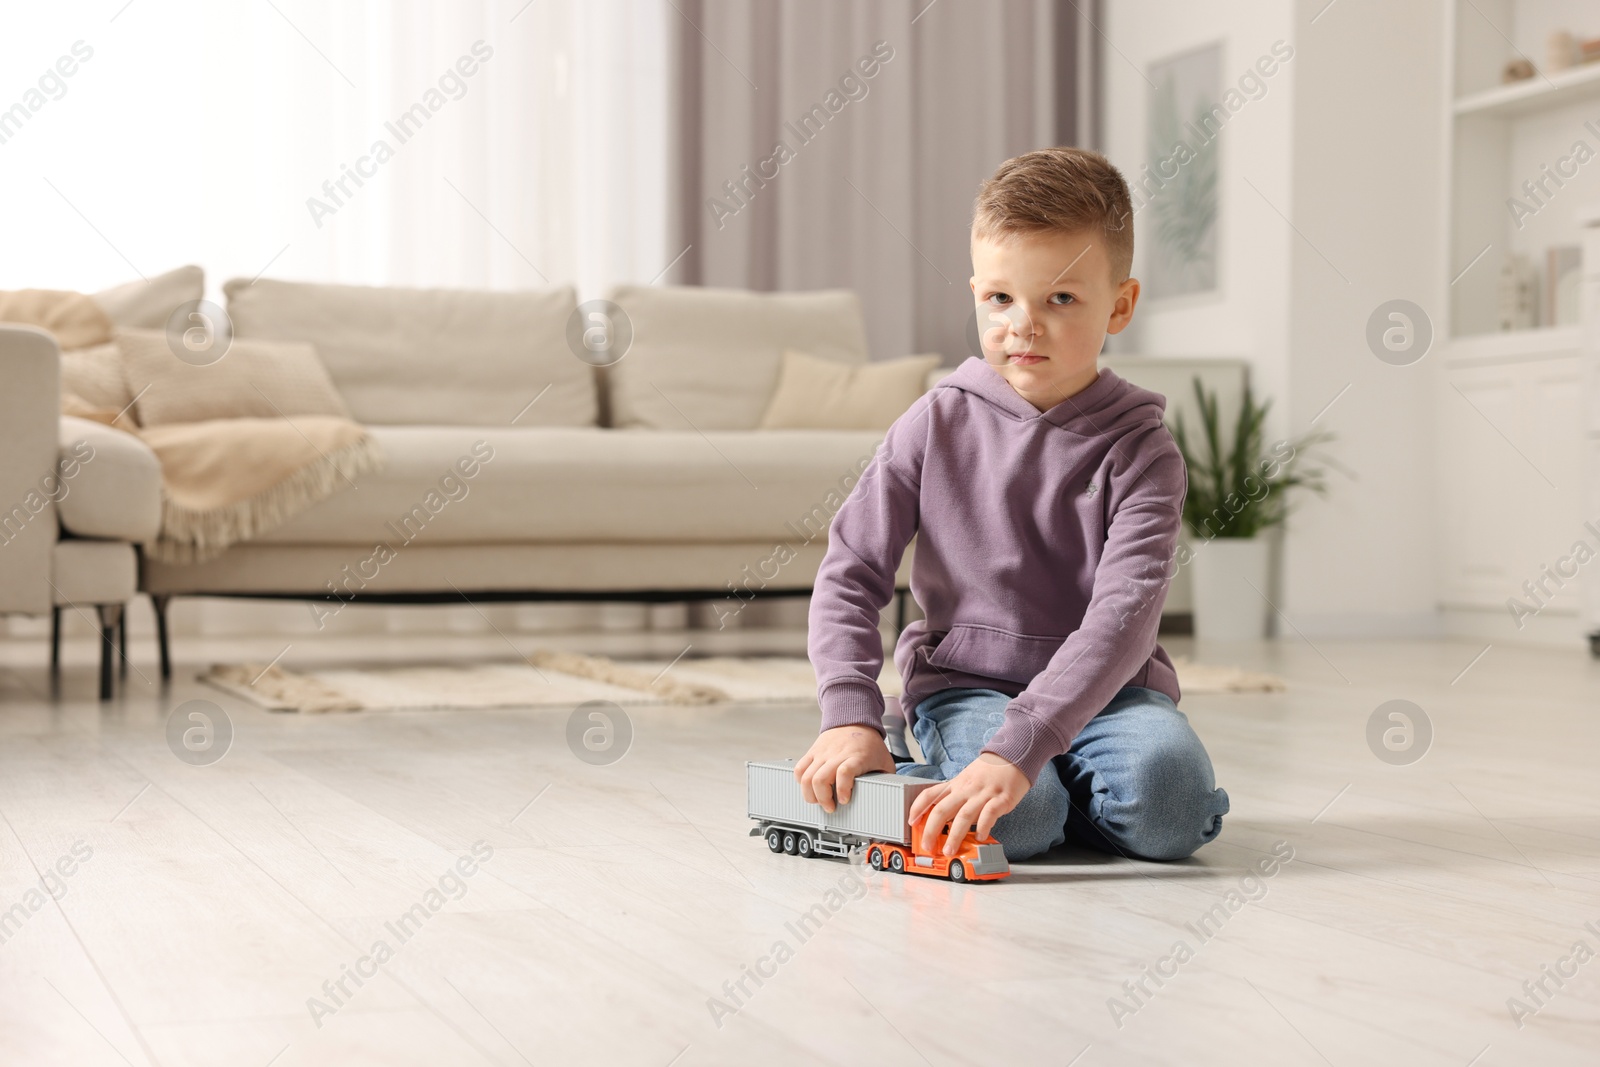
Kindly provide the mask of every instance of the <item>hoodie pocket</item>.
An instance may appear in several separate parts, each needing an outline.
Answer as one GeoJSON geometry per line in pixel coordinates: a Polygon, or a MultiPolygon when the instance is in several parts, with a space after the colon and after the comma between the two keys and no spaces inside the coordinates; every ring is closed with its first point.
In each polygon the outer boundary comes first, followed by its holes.
{"type": "Polygon", "coordinates": [[[971,674],[1026,684],[1044,669],[1064,641],[1064,637],[1022,634],[981,624],[954,624],[933,650],[928,660],[931,665],[971,674]]]}

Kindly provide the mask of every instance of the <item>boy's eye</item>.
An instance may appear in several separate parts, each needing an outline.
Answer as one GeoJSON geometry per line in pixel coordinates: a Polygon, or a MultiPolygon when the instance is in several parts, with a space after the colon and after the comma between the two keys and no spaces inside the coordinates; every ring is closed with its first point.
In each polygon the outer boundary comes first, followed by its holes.
{"type": "Polygon", "coordinates": [[[990,302],[1003,305],[1010,302],[1011,298],[1007,294],[1001,293],[994,293],[988,298],[990,302]]]}
{"type": "Polygon", "coordinates": [[[1061,292],[1053,294],[1050,298],[1050,302],[1065,306],[1075,301],[1075,297],[1068,293],[1061,292]]]}

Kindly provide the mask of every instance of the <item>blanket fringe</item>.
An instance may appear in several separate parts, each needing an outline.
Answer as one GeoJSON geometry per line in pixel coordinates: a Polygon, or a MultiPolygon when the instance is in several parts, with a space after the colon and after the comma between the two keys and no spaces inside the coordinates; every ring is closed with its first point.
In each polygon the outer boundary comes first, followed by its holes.
{"type": "Polygon", "coordinates": [[[364,434],[360,440],[319,458],[258,495],[227,507],[199,510],[183,507],[163,492],[161,532],[157,540],[144,546],[146,555],[162,563],[191,564],[217,557],[231,545],[283,524],[298,513],[333,494],[349,480],[382,466],[383,453],[371,436],[364,434]]]}

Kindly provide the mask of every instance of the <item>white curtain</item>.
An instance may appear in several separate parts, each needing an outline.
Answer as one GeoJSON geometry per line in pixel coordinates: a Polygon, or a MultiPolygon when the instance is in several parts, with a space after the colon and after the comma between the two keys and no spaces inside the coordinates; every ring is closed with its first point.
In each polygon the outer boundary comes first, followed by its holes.
{"type": "Polygon", "coordinates": [[[0,23],[0,110],[21,103],[27,113],[0,127],[0,179],[7,219],[0,287],[97,288],[193,262],[204,266],[213,293],[230,276],[266,276],[370,284],[507,288],[573,283],[588,297],[619,281],[648,282],[665,267],[666,19],[674,13],[662,0],[487,0],[457,3],[289,0],[108,0],[85,5],[41,5],[9,11],[0,23]],[[79,42],[93,54],[58,84],[46,74],[79,42]],[[403,141],[389,125],[420,103],[403,141]],[[373,149],[380,140],[393,152],[379,163],[373,149]],[[368,171],[358,188],[348,170],[368,171]]]}
{"type": "MultiPolygon", "coordinates": [[[[105,0],[93,4],[9,6],[0,24],[0,191],[6,219],[0,242],[0,288],[98,289],[194,262],[204,267],[213,300],[229,277],[268,277],[380,285],[509,288],[575,283],[585,299],[618,282],[649,283],[666,267],[668,17],[676,18],[666,0],[478,0],[465,2],[270,0],[105,0]],[[403,138],[388,127],[420,103],[403,138]],[[379,164],[374,148],[381,139],[393,153],[379,164]],[[368,172],[358,187],[346,169],[368,172]]],[[[309,616],[303,605],[186,600],[175,607],[175,630],[219,635],[306,631],[309,616]]],[[[643,608],[572,605],[486,608],[499,627],[632,627],[647,615],[643,608]]],[[[345,631],[489,631],[473,608],[354,612],[345,631]]],[[[136,611],[134,629],[148,633],[147,616],[136,611]]]]}

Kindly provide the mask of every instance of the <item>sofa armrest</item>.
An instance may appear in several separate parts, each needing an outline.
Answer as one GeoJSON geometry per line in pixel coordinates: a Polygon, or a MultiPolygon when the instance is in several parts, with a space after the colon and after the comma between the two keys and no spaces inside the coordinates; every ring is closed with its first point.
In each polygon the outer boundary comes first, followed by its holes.
{"type": "Polygon", "coordinates": [[[924,392],[932,389],[942,379],[955,371],[956,367],[946,366],[939,366],[931,369],[925,377],[923,386],[924,392]]]}
{"type": "Polygon", "coordinates": [[[0,467],[0,613],[43,614],[52,608],[53,596],[49,581],[53,549],[58,531],[53,499],[59,403],[60,354],[52,334],[34,327],[0,324],[0,396],[0,453],[6,460],[0,467]]]}
{"type": "Polygon", "coordinates": [[[121,540],[139,543],[153,540],[159,531],[161,518],[161,473],[156,455],[140,438],[99,422],[63,415],[59,421],[59,472],[61,484],[57,502],[62,526],[74,536],[121,540]]]}

